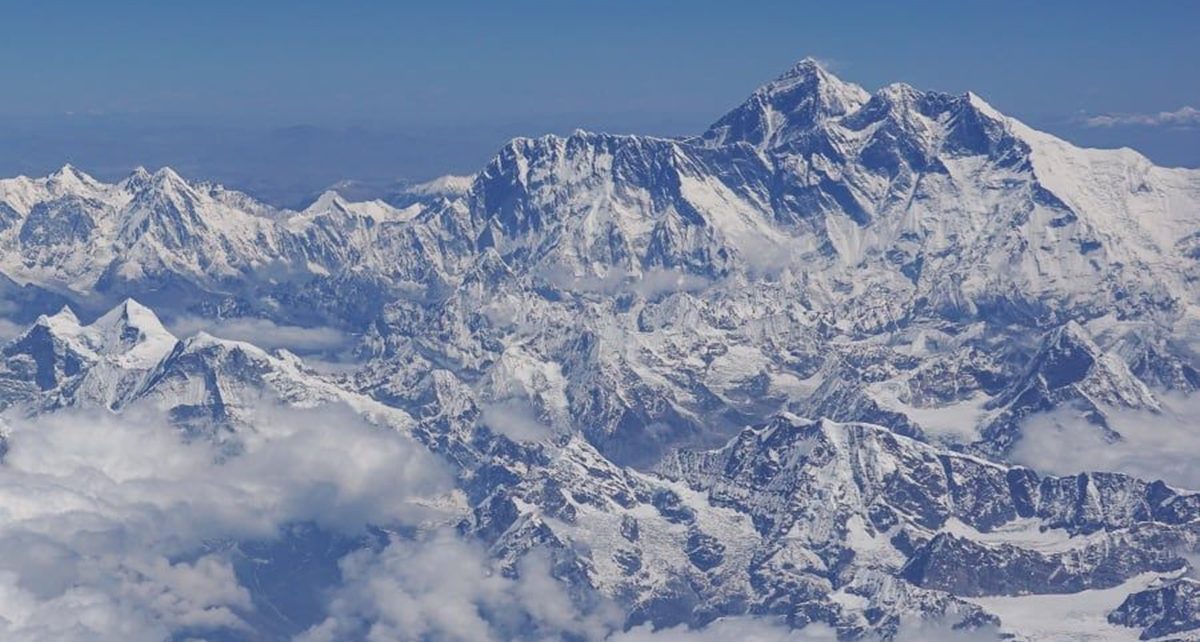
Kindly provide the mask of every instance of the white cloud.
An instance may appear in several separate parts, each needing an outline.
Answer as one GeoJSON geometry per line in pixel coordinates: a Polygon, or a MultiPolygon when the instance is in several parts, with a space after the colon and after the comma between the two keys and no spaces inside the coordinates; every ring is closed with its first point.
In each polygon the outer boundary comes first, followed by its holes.
{"type": "Polygon", "coordinates": [[[167,325],[168,329],[178,337],[186,337],[201,331],[220,338],[248,342],[264,349],[284,348],[300,354],[336,351],[347,347],[350,338],[338,329],[327,327],[305,327],[277,324],[268,319],[250,318],[212,319],[190,316],[171,320],[167,325]]]}
{"type": "Polygon", "coordinates": [[[1003,634],[993,626],[988,626],[972,629],[955,629],[944,621],[928,620],[921,621],[907,621],[903,622],[897,634],[891,642],[998,642],[1012,638],[1003,634]]]}
{"type": "Polygon", "coordinates": [[[24,578],[13,572],[0,572],[0,638],[13,641],[54,640],[162,640],[180,628],[208,628],[244,629],[245,625],[234,610],[248,611],[253,608],[247,590],[238,585],[228,561],[205,556],[194,563],[180,562],[172,564],[162,557],[130,555],[119,563],[97,560],[83,565],[74,584],[60,592],[43,596],[23,586],[24,578]]]}
{"type": "Polygon", "coordinates": [[[344,583],[334,595],[329,608],[329,618],[298,637],[298,642],[333,642],[350,639],[383,642],[406,640],[437,640],[441,642],[488,642],[513,639],[530,640],[559,640],[565,636],[585,640],[602,640],[620,621],[618,613],[605,603],[593,609],[580,609],[568,597],[561,584],[550,575],[548,559],[535,553],[521,563],[519,578],[504,577],[482,549],[448,532],[439,532],[419,541],[395,539],[381,551],[360,551],[347,556],[341,563],[344,583]]]}
{"type": "Polygon", "coordinates": [[[1177,110],[1143,114],[1134,113],[1114,114],[1104,114],[1085,117],[1082,122],[1089,127],[1145,126],[1190,127],[1200,126],[1200,109],[1185,105],[1177,110]]]}
{"type": "MultiPolygon", "coordinates": [[[[231,456],[205,441],[185,441],[160,415],[138,407],[125,413],[70,411],[13,425],[0,471],[0,639],[21,642],[40,640],[152,641],[219,628],[250,637],[256,607],[250,585],[241,585],[228,552],[207,542],[272,538],[287,523],[314,522],[326,529],[354,533],[367,524],[414,526],[431,518],[426,499],[445,493],[452,483],[438,459],[402,435],[371,426],[348,409],[339,407],[298,411],[266,406],[257,410],[256,429],[243,436],[244,451],[231,456]]],[[[687,642],[739,639],[761,642],[799,642],[834,639],[829,629],[814,625],[797,632],[772,619],[730,618],[698,630],[637,628],[622,632],[623,614],[615,604],[592,595],[577,601],[552,574],[549,555],[535,550],[518,565],[518,577],[507,577],[482,546],[441,528],[411,536],[394,535],[386,547],[359,549],[340,560],[341,583],[329,592],[323,621],[299,636],[303,642],[346,640],[575,640],[625,642],[657,640],[687,642]]],[[[908,639],[944,639],[928,635],[908,639]]]]}
{"type": "Polygon", "coordinates": [[[496,433],[504,435],[516,441],[538,441],[554,435],[554,429],[540,420],[533,405],[527,398],[512,397],[484,405],[481,409],[481,422],[496,433]]]}
{"type": "MultiPolygon", "coordinates": [[[[536,550],[520,562],[517,577],[506,577],[482,548],[445,530],[417,540],[395,538],[381,551],[359,551],[346,556],[340,563],[344,583],[332,595],[326,619],[297,637],[296,642],[336,642],[344,640],[383,642],[434,640],[441,642],[496,642],[502,640],[616,642],[724,642],[731,639],[749,642],[835,642],[838,636],[832,628],[818,623],[799,629],[790,628],[782,618],[751,616],[724,617],[697,629],[681,626],[656,629],[647,623],[624,631],[622,610],[612,601],[601,599],[584,600],[582,605],[571,599],[564,585],[552,576],[549,556],[536,550]]],[[[959,631],[935,621],[904,622],[894,642],[987,642],[1001,639],[993,628],[959,631]]],[[[869,635],[863,639],[872,642],[878,639],[869,635]]]]}
{"type": "Polygon", "coordinates": [[[682,626],[665,629],[654,630],[647,625],[636,627],[626,632],[616,634],[607,639],[611,642],[723,642],[734,640],[745,642],[835,642],[837,638],[834,630],[819,624],[814,624],[798,630],[791,629],[777,621],[765,618],[743,617],[734,617],[718,620],[703,628],[691,629],[682,626]]]}
{"type": "Polygon", "coordinates": [[[1200,467],[1197,463],[1195,453],[1200,452],[1200,395],[1189,397],[1170,396],[1163,398],[1165,410],[1161,415],[1145,411],[1118,411],[1110,414],[1110,426],[1122,436],[1119,440],[1109,441],[1098,427],[1090,423],[1070,407],[1031,417],[1022,427],[1022,436],[1012,454],[1013,460],[1037,470],[1055,474],[1071,474],[1090,471],[1117,471],[1148,480],[1161,480],[1179,487],[1200,490],[1200,467]]]}
{"type": "Polygon", "coordinates": [[[67,412],[14,424],[8,435],[8,450],[0,467],[0,640],[163,640],[179,629],[244,628],[243,616],[254,609],[248,590],[238,584],[231,562],[223,553],[205,552],[205,542],[274,538],[285,523],[312,522],[331,530],[355,533],[366,524],[411,524],[430,516],[421,499],[448,490],[450,478],[431,454],[402,435],[368,425],[346,408],[294,411],[271,408],[260,411],[258,432],[245,438],[245,451],[232,457],[205,441],[186,442],[161,416],[143,409],[120,415],[105,412],[67,412]]]}
{"type": "Polygon", "coordinates": [[[837,71],[842,69],[843,65],[843,61],[834,58],[817,56],[812,56],[812,59],[817,62],[817,64],[828,71],[837,71]]]}
{"type": "Polygon", "coordinates": [[[655,299],[661,295],[677,292],[689,292],[701,290],[709,284],[709,280],[701,276],[686,273],[679,270],[660,269],[645,272],[636,280],[629,285],[629,289],[647,299],[655,299]]]}
{"type": "Polygon", "coordinates": [[[7,342],[19,336],[28,326],[23,324],[19,324],[4,318],[0,318],[0,342],[7,342]]]}
{"type": "MultiPolygon", "coordinates": [[[[791,629],[777,619],[747,616],[720,619],[700,629],[689,629],[683,626],[657,630],[645,625],[606,638],[606,642],[724,642],[728,640],[737,640],[749,642],[833,642],[838,639],[835,630],[819,623],[809,625],[802,629],[791,629]]],[[[932,621],[904,622],[892,642],[991,642],[1003,639],[995,629],[990,627],[970,630],[956,630],[942,622],[932,621]]],[[[878,636],[869,635],[862,639],[870,642],[878,641],[878,636]]]]}

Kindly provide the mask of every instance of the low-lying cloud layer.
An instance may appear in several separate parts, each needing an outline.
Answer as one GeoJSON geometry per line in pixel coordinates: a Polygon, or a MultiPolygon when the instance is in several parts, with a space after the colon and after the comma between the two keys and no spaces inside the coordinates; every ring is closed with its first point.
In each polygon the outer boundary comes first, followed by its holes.
{"type": "Polygon", "coordinates": [[[238,583],[230,562],[224,554],[206,552],[207,541],[274,538],[284,524],[309,521],[329,530],[355,532],[370,524],[410,524],[429,516],[416,500],[447,491],[450,479],[437,459],[403,436],[368,425],[347,409],[332,408],[303,412],[264,408],[260,432],[245,437],[245,452],[230,458],[205,441],[186,442],[160,416],[145,410],[118,416],[103,411],[64,413],[11,426],[0,474],[0,640],[162,640],[181,630],[238,629],[246,626],[241,615],[253,609],[249,590],[238,583]]]}
{"type": "MultiPolygon", "coordinates": [[[[573,591],[554,577],[555,560],[549,551],[534,550],[509,574],[480,545],[453,532],[457,508],[429,509],[428,505],[454,506],[451,476],[441,461],[406,436],[368,424],[345,407],[328,407],[301,411],[265,406],[257,410],[256,428],[238,436],[244,449],[233,455],[204,439],[189,441],[159,413],[140,407],[119,415],[104,411],[68,411],[9,426],[0,476],[0,639],[18,642],[46,641],[285,640],[300,642],[566,640],[594,642],[705,642],[738,638],[755,642],[801,642],[836,639],[832,631],[817,624],[796,632],[772,618],[730,618],[701,629],[637,627],[624,631],[623,608],[595,593],[573,591]],[[263,559],[263,546],[248,563],[237,542],[278,542],[288,550],[293,524],[305,524],[361,542],[348,549],[314,547],[298,558],[263,559]],[[242,575],[245,565],[336,565],[338,571],[322,586],[263,586],[242,575]],[[318,596],[316,606],[303,602],[303,628],[263,630],[263,622],[298,622],[297,613],[265,613],[298,592],[318,596]]],[[[933,628],[916,639],[949,639],[933,628]]]]}
{"type": "Polygon", "coordinates": [[[349,337],[337,329],[328,327],[305,327],[277,324],[267,319],[253,318],[234,318],[217,320],[199,317],[180,317],[168,323],[169,330],[178,337],[186,337],[201,331],[225,339],[248,342],[267,350],[282,348],[301,354],[321,353],[345,349],[349,342],[349,337]]]}
{"type": "Polygon", "coordinates": [[[551,575],[548,555],[532,554],[521,563],[518,578],[505,577],[480,548],[446,531],[420,541],[397,539],[380,551],[358,551],[341,560],[344,584],[336,591],[330,605],[328,618],[299,637],[297,642],[335,642],[343,640],[431,640],[488,642],[504,640],[603,640],[622,624],[618,609],[602,600],[593,600],[590,605],[574,602],[551,575]]]}
{"type": "Polygon", "coordinates": [[[1160,414],[1137,410],[1114,412],[1109,416],[1110,426],[1122,436],[1115,441],[1108,439],[1100,428],[1090,423],[1074,409],[1066,408],[1031,417],[1023,426],[1023,434],[1012,455],[1014,461],[1048,473],[1065,474],[1093,471],[1109,471],[1122,472],[1148,480],[1162,480],[1172,485],[1188,489],[1200,489],[1200,467],[1196,462],[1196,453],[1200,451],[1200,395],[1187,398],[1177,396],[1164,398],[1165,410],[1160,414]]]}

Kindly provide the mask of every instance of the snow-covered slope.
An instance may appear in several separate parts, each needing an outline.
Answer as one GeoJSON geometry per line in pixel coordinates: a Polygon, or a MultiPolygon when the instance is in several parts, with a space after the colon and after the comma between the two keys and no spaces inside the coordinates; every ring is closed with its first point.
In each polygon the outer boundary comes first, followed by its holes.
{"type": "Polygon", "coordinates": [[[1002,614],[1022,612],[1027,594],[1100,596],[1113,602],[1096,626],[1135,626],[1151,635],[1191,616],[1174,612],[1190,588],[1149,588],[1153,576],[1176,578],[1197,546],[1197,496],[1152,480],[1101,472],[1056,478],[1004,461],[1038,413],[1067,410],[1086,418],[1106,440],[1122,439],[1116,415],[1159,416],[1170,398],[1200,389],[1200,170],[1158,168],[1132,150],[1083,150],[1003,115],[974,94],[950,95],[894,84],[869,93],[805,59],[697,136],[678,139],[581,132],[510,141],[478,174],[411,187],[404,198],[356,203],[328,191],[302,211],[279,211],[216,185],[188,182],[167,168],[106,185],[69,166],[46,178],[0,180],[0,274],[17,310],[49,312],[5,348],[0,393],[4,413],[29,415],[73,407],[158,407],[192,437],[210,437],[234,447],[254,432],[252,408],[267,402],[308,408],[343,402],[380,424],[406,432],[452,463],[465,502],[458,530],[477,538],[510,571],[533,549],[551,549],[559,579],[619,600],[630,622],[700,624],[730,613],[782,613],[794,626],[822,620],[848,638],[874,631],[890,634],[914,616],[1023,632],[1002,614]],[[177,340],[132,296],[164,316],[336,328],[353,336],[362,361],[350,374],[321,375],[293,355],[200,334],[177,340]]]}

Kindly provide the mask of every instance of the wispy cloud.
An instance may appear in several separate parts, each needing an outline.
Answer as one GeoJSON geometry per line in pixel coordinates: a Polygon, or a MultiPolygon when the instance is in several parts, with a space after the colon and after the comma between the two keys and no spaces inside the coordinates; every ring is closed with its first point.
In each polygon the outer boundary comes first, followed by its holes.
{"type": "MultiPolygon", "coordinates": [[[[305,327],[277,324],[268,319],[252,318],[237,318],[217,320],[200,317],[188,316],[168,321],[168,327],[176,336],[185,337],[201,331],[229,340],[246,341],[265,349],[284,348],[300,354],[307,354],[338,350],[347,347],[351,338],[338,330],[328,327],[305,327]]],[[[0,334],[5,329],[0,324],[0,334]]]]}
{"type": "Polygon", "coordinates": [[[1176,110],[1153,113],[1126,113],[1094,115],[1085,117],[1081,120],[1085,126],[1092,127],[1138,126],[1157,127],[1195,127],[1200,126],[1200,109],[1189,106],[1184,106],[1176,110]]]}

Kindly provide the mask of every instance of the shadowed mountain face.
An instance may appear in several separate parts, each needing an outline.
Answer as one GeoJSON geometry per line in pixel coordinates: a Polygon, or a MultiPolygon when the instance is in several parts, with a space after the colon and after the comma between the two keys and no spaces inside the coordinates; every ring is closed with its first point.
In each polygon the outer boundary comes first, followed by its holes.
{"type": "MultiPolygon", "coordinates": [[[[254,457],[267,435],[257,410],[265,403],[308,409],[344,404],[383,429],[400,432],[445,460],[455,480],[455,499],[434,501],[452,527],[509,578],[548,556],[551,576],[583,613],[611,601],[621,624],[702,625],[729,615],[777,616],[793,627],[822,622],[847,639],[896,635],[908,622],[926,620],[1037,637],[1040,624],[1021,619],[1042,596],[1077,596],[1093,639],[1193,631],[1186,583],[1150,586],[1155,578],[1177,579],[1197,546],[1200,500],[1187,489],[1110,470],[1055,476],[1010,459],[1046,416],[1069,417],[1116,445],[1129,417],[1169,421],[1173,404],[1199,386],[1196,319],[1200,250],[1200,171],[1158,168],[1132,150],[1083,150],[1004,116],[974,94],[954,96],[894,84],[870,93],[805,59],[695,137],[663,138],[587,133],[512,140],[478,173],[410,187],[386,200],[355,202],[330,191],[301,211],[275,208],[218,185],[188,182],[168,168],[104,184],[69,166],[45,178],[0,180],[0,286],[17,320],[33,324],[4,348],[0,374],[2,416],[24,420],[98,408],[121,414],[149,406],[190,441],[212,443],[231,461],[254,457]],[[346,335],[358,360],[332,375],[285,350],[261,350],[245,331],[309,338],[315,329],[346,335]]],[[[322,586],[333,582],[331,558],[384,554],[381,537],[347,538],[301,528],[279,544],[247,543],[271,573],[287,565],[272,555],[330,556],[313,563],[322,586]]],[[[244,618],[271,640],[319,622],[283,613],[244,618]]],[[[283,600],[275,589],[255,603],[310,605],[320,590],[283,600]]],[[[426,528],[377,523],[391,538],[426,528]]]]}

